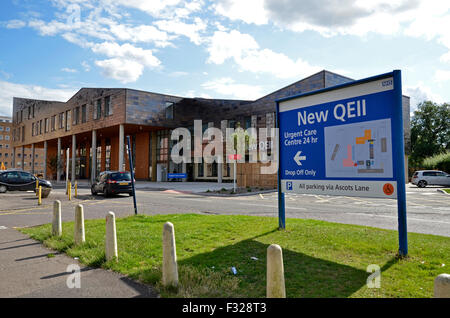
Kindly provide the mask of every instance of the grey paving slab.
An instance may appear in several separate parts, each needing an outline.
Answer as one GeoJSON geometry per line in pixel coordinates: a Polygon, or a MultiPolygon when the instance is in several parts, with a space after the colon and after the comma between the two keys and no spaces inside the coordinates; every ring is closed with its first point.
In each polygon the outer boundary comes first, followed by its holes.
{"type": "Polygon", "coordinates": [[[154,289],[149,286],[141,284],[115,272],[83,266],[75,259],[46,248],[38,242],[31,239],[13,229],[0,229],[0,280],[1,284],[0,297],[24,297],[29,298],[33,297],[46,298],[119,298],[142,297],[155,298],[159,296],[154,289]],[[79,267],[80,279],[80,288],[69,288],[68,286],[74,287],[74,272],[69,269],[69,265],[75,265],[79,267]]]}

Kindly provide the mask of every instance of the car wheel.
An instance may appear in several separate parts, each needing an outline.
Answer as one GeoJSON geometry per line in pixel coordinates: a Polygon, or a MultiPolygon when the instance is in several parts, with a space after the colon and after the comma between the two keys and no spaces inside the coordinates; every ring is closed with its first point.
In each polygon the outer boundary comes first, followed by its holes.
{"type": "Polygon", "coordinates": [[[7,187],[4,185],[0,185],[0,193],[6,193],[7,191],[7,187]]]}
{"type": "Polygon", "coordinates": [[[420,181],[419,181],[417,185],[419,188],[423,188],[426,187],[427,183],[426,181],[422,180],[420,181]]]}

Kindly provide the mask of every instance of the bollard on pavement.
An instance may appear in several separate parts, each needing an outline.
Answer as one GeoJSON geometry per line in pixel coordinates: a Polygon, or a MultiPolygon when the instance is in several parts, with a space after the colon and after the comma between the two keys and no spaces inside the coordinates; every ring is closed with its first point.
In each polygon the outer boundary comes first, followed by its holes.
{"type": "Polygon", "coordinates": [[[74,186],[75,192],[75,197],[77,197],[77,181],[75,181],[75,188],[74,186]]]}
{"type": "Polygon", "coordinates": [[[39,186],[38,191],[38,205],[41,205],[42,203],[42,186],[39,186]]]}
{"type": "Polygon", "coordinates": [[[84,211],[83,206],[80,204],[75,207],[75,214],[74,235],[74,241],[76,245],[81,244],[85,242],[84,218],[84,211]]]}
{"type": "Polygon", "coordinates": [[[106,260],[108,261],[114,259],[118,260],[117,242],[115,216],[114,212],[109,211],[106,217],[106,229],[105,246],[105,250],[106,260]]]}
{"type": "Polygon", "coordinates": [[[68,182],[68,190],[67,188],[68,194],[68,199],[70,202],[71,198],[71,182],[68,182]]]}
{"type": "Polygon", "coordinates": [[[286,298],[285,288],[284,271],[283,258],[282,254],[282,250],[280,246],[275,244],[273,244],[268,247],[267,252],[267,298],[286,298]]]}
{"type": "Polygon", "coordinates": [[[163,286],[167,286],[178,287],[178,274],[176,253],[176,249],[174,228],[173,224],[169,222],[165,222],[163,229],[163,256],[162,279],[163,286]]]}
{"type": "Polygon", "coordinates": [[[62,230],[61,211],[61,203],[59,200],[55,200],[57,201],[54,201],[53,210],[52,230],[52,235],[55,236],[61,236],[62,234],[62,230]]]}
{"type": "Polygon", "coordinates": [[[448,274],[440,274],[435,278],[434,285],[434,298],[450,298],[450,275],[448,274]]]}

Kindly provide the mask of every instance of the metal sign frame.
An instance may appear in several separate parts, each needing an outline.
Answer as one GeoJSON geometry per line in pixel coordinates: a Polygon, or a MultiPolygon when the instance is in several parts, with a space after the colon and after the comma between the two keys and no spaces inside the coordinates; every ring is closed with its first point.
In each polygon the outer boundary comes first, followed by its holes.
{"type": "MultiPolygon", "coordinates": [[[[357,93],[354,98],[369,96],[364,93],[364,88],[374,82],[392,78],[393,84],[393,88],[389,90],[389,105],[393,105],[389,110],[391,116],[384,119],[390,119],[390,134],[392,150],[392,176],[388,177],[374,177],[369,180],[378,181],[391,181],[396,182],[396,186],[394,196],[396,195],[398,211],[399,253],[401,257],[408,254],[407,237],[406,202],[404,146],[401,73],[401,70],[395,70],[391,72],[343,84],[314,91],[280,99],[276,101],[276,118],[277,126],[280,130],[278,158],[279,167],[278,172],[278,200],[279,228],[284,229],[286,225],[285,216],[285,193],[282,189],[292,188],[292,183],[289,183],[286,178],[282,178],[283,159],[287,151],[285,147],[282,143],[282,132],[280,128],[284,126],[280,119],[280,104],[284,103],[287,105],[294,100],[314,101],[315,98],[327,94],[331,96],[339,96],[339,90],[352,90],[357,93]],[[361,91],[360,95],[357,94],[361,91]]],[[[355,177],[344,178],[340,177],[326,177],[323,179],[312,179],[318,181],[356,181],[363,182],[368,179],[355,177]]],[[[305,153],[296,153],[292,159],[299,165],[306,159],[305,153]]],[[[372,119],[354,121],[357,124],[371,121],[372,119]]],[[[300,109],[300,107],[296,108],[295,103],[286,111],[300,109]]],[[[304,108],[311,107],[317,107],[322,105],[314,103],[304,108]]],[[[339,97],[334,100],[332,98],[328,103],[335,102],[339,102],[339,97]]],[[[384,192],[386,193],[392,190],[388,187],[384,192]]],[[[322,125],[324,130],[330,126],[322,125]]],[[[322,156],[325,157],[325,149],[323,150],[322,156]]],[[[302,177],[297,177],[296,180],[302,180],[302,177]]],[[[306,113],[302,120],[306,120],[306,113]]],[[[325,139],[322,142],[325,148],[325,139]]],[[[324,164],[327,160],[323,158],[324,164]]],[[[322,135],[324,139],[325,131],[322,135]]],[[[339,193],[335,195],[344,195],[339,193]]],[[[292,147],[290,151],[296,147],[292,147]]]]}

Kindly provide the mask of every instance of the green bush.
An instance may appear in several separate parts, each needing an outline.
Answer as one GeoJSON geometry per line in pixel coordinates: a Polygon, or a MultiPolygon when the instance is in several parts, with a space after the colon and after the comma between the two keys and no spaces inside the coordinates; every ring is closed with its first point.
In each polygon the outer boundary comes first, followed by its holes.
{"type": "Polygon", "coordinates": [[[448,152],[437,155],[430,157],[424,159],[422,166],[426,169],[435,169],[444,171],[448,173],[450,172],[450,151],[448,151],[448,152]]]}

